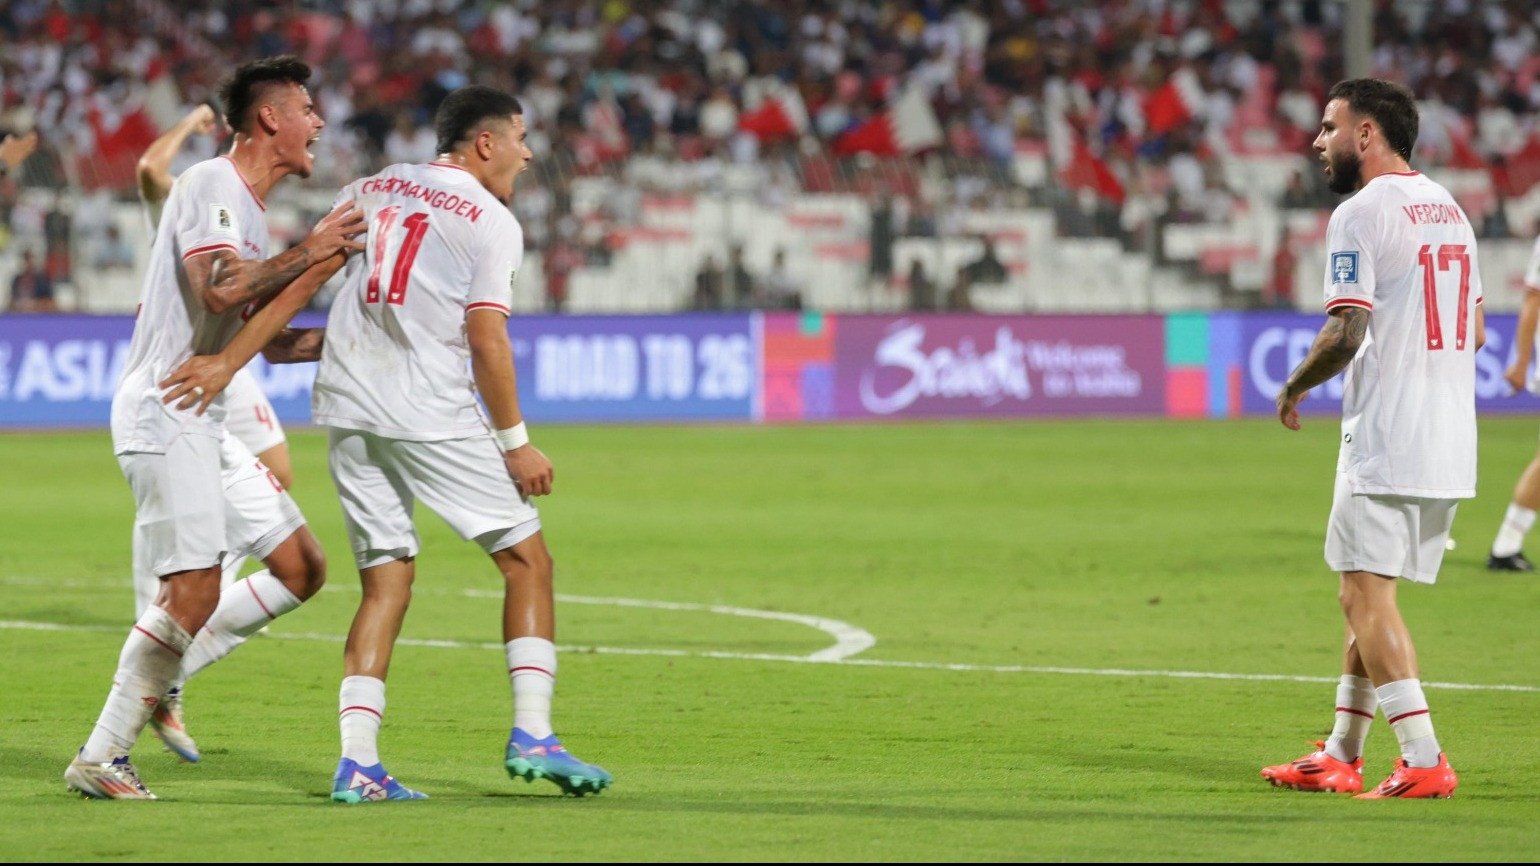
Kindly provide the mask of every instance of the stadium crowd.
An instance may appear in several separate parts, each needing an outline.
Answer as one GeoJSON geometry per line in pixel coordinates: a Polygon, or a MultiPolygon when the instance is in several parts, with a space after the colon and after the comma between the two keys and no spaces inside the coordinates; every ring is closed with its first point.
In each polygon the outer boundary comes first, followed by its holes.
{"type": "MultiPolygon", "coordinates": [[[[569,183],[575,176],[610,175],[632,191],[703,192],[746,182],[770,207],[801,190],[866,192],[898,232],[953,232],[958,210],[1022,199],[1054,207],[1061,235],[1122,237],[1132,249],[1153,221],[1225,223],[1243,203],[1219,164],[1226,153],[1304,153],[1315,131],[1324,93],[1343,73],[1338,4],[1314,0],[1114,0],[1091,5],[1061,0],[905,0],[880,5],[843,0],[513,0],[315,0],[299,3],[132,0],[13,0],[0,8],[0,131],[38,127],[45,144],[19,175],[22,183],[61,190],[57,199],[18,206],[15,177],[0,190],[0,224],[41,254],[50,278],[68,279],[70,230],[105,235],[75,199],[129,191],[136,152],[186,106],[210,98],[220,73],[252,55],[295,53],[314,66],[313,92],[329,124],[314,183],[333,187],[385,164],[433,157],[432,112],[446,93],[468,82],[485,83],[521,94],[538,160],[537,182],[521,185],[519,211],[532,247],[561,247],[564,261],[603,259],[610,230],[633,216],[634,200],[618,195],[591,213],[575,214],[569,183]],[[47,227],[84,214],[84,225],[47,227]],[[944,180],[925,183],[923,165],[944,180]]],[[[1423,98],[1419,162],[1490,170],[1500,191],[1522,191],[1540,178],[1535,119],[1540,103],[1540,10],[1525,0],[1380,1],[1375,9],[1373,74],[1404,81],[1423,98]]],[[[1288,207],[1331,205],[1318,173],[1308,171],[1286,192],[1288,207]]]]}

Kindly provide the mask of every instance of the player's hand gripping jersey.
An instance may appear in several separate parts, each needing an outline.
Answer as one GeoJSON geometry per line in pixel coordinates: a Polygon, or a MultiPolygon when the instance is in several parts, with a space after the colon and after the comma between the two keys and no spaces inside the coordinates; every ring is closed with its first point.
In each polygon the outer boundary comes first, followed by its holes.
{"type": "Polygon", "coordinates": [[[1367,338],[1347,369],[1339,466],[1355,493],[1454,499],[1475,496],[1476,440],[1474,393],[1477,309],[1483,295],[1477,263],[1475,236],[1465,215],[1446,190],[1416,171],[1377,176],[1332,213],[1327,236],[1328,264],[1324,282],[1327,311],[1353,305],[1373,311],[1367,338]]]}
{"type": "Polygon", "coordinates": [[[267,258],[268,234],[262,204],[228,158],[215,158],[195,164],[178,179],[165,203],[148,264],[141,304],[123,373],[113,404],[112,425],[115,453],[141,452],[160,453],[179,430],[204,428],[211,435],[218,435],[225,413],[224,395],[215,399],[204,416],[162,405],[158,382],[191,354],[217,354],[241,327],[243,308],[234,308],[221,314],[210,314],[189,282],[184,262],[192,257],[227,250],[246,260],[267,258]]]}
{"type": "Polygon", "coordinates": [[[317,424],[366,431],[396,439],[427,441],[460,438],[485,431],[468,369],[469,351],[464,322],[468,310],[489,309],[509,313],[513,278],[524,256],[522,230],[513,215],[467,171],[450,163],[396,164],[344,188],[337,200],[353,199],[369,220],[367,252],[348,261],[344,285],[331,307],[321,367],[314,387],[314,417],[317,424]]]}

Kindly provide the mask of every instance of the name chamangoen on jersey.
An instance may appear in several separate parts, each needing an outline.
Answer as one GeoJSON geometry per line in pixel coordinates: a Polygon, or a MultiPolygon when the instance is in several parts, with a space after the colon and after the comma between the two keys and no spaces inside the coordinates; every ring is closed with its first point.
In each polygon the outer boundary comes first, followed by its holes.
{"type": "Polygon", "coordinates": [[[1345,372],[1342,436],[1338,467],[1354,493],[1444,499],[1473,498],[1476,482],[1475,363],[1477,310],[1483,299],[1474,234],[1463,211],[1444,188],[1416,171],[1377,176],[1334,211],[1327,231],[1326,310],[1355,306],[1372,312],[1364,344],[1345,372]]]}
{"type": "Polygon", "coordinates": [[[464,325],[468,311],[486,309],[510,313],[512,285],[523,258],[523,231],[511,211],[462,167],[437,161],[429,164],[398,164],[344,187],[337,200],[352,199],[369,220],[367,251],[349,261],[342,287],[332,305],[313,401],[316,424],[361,430],[396,439],[427,441],[460,438],[485,431],[468,368],[470,353],[464,325]]]}

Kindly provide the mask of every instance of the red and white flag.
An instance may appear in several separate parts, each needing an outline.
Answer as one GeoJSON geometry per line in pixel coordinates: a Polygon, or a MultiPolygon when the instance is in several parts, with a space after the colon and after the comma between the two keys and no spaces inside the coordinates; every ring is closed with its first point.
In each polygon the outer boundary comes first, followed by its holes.
{"type": "Polygon", "coordinates": [[[944,133],[932,107],[921,89],[912,86],[903,89],[887,108],[839,136],[832,145],[835,153],[842,156],[863,152],[886,156],[897,156],[915,153],[939,146],[944,140],[944,133]]]}

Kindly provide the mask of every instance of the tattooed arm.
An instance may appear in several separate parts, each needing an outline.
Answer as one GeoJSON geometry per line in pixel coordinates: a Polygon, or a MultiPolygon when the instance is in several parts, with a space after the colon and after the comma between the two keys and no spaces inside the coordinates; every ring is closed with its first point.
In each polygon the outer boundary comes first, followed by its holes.
{"type": "Polygon", "coordinates": [[[337,253],[348,253],[363,249],[364,242],[355,238],[366,228],[363,214],[349,202],[344,202],[319,222],[303,242],[285,252],[266,260],[249,260],[238,257],[234,252],[224,249],[186,259],[185,266],[189,282],[207,310],[217,315],[249,303],[267,300],[294,281],[314,264],[325,261],[337,253]]]}
{"type": "Polygon", "coordinates": [[[1314,387],[1329,380],[1344,369],[1357,353],[1365,338],[1371,315],[1370,311],[1355,306],[1346,306],[1332,312],[1318,334],[1308,354],[1290,375],[1288,381],[1278,395],[1276,401],[1279,419],[1283,425],[1292,430],[1300,429],[1297,407],[1299,402],[1314,387]]]}

